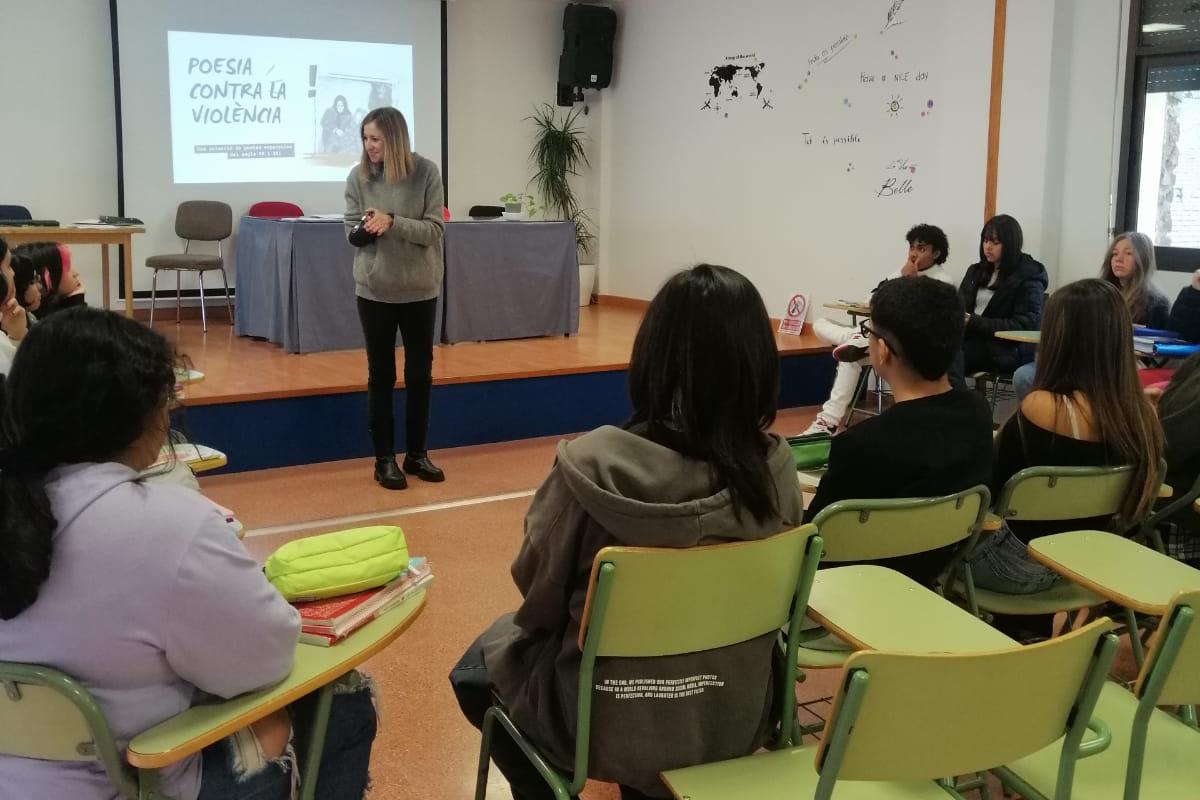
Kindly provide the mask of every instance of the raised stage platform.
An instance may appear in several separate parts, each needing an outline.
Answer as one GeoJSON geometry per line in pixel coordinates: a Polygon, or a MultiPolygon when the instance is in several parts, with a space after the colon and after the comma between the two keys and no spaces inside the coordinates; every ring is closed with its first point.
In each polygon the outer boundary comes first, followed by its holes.
{"type": "MultiPolygon", "coordinates": [[[[192,440],[219,449],[228,455],[230,472],[362,457],[371,454],[366,425],[366,358],[363,349],[296,355],[267,342],[236,336],[214,306],[207,336],[201,332],[199,320],[156,321],[155,329],[167,336],[206,378],[186,386],[184,426],[192,440]]],[[[641,309],[612,305],[594,305],[580,309],[580,330],[577,336],[437,346],[434,355],[434,387],[428,446],[433,449],[577,432],[622,420],[630,413],[625,381],[632,345],[642,314],[641,309]]],[[[777,337],[783,362],[780,408],[816,404],[826,398],[834,370],[829,348],[812,335],[777,337]]],[[[398,435],[403,433],[402,415],[397,418],[398,435]]]]}

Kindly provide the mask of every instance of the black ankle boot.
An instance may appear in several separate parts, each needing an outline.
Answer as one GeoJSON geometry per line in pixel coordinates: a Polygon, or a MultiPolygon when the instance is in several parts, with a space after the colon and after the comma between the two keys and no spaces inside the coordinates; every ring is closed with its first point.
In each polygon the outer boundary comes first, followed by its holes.
{"type": "Polygon", "coordinates": [[[409,453],[402,462],[404,471],[428,482],[441,482],[445,480],[444,472],[432,463],[425,452],[409,453]]]}
{"type": "Polygon", "coordinates": [[[376,458],[374,473],[374,478],[383,488],[391,490],[401,490],[407,488],[407,479],[396,462],[394,456],[383,458],[376,458]]]}

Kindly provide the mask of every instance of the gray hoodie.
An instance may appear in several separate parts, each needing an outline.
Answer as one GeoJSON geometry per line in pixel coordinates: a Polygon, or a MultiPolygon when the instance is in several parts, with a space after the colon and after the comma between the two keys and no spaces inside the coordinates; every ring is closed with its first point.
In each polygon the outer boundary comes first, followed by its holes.
{"type": "MultiPolygon", "coordinates": [[[[192,706],[200,691],[226,698],[278,681],[290,671],[299,629],[299,615],[268,582],[216,507],[192,490],[158,483],[141,483],[130,468],[113,463],[62,466],[48,474],[47,491],[57,523],[50,574],[33,605],[11,620],[0,621],[0,659],[49,665],[77,678],[96,697],[121,750],[133,736],[192,706]]],[[[0,756],[0,800],[106,800],[118,797],[98,763],[51,762],[0,756]]],[[[200,786],[200,757],[196,755],[164,771],[164,792],[181,800],[195,800],[200,786]]]]}
{"type": "MultiPolygon", "coordinates": [[[[572,763],[580,650],[577,641],[593,558],[602,547],[620,545],[685,548],[728,541],[761,539],[799,525],[803,512],[793,457],[785,441],[772,435],[767,464],[778,494],[779,511],[759,525],[746,511],[736,520],[728,491],[717,489],[709,466],[626,430],[605,426],[559,446],[555,466],[536,494],[526,518],[524,543],[511,571],[524,599],[517,613],[500,618],[484,636],[485,663],[496,692],[518,724],[552,760],[567,769],[572,763]]],[[[772,707],[772,649],[775,637],[771,635],[704,653],[645,659],[611,658],[597,662],[591,733],[590,777],[622,783],[653,795],[670,796],[656,775],[662,770],[746,755],[761,745],[767,733],[772,707]],[[622,681],[679,681],[704,675],[700,692],[654,693],[671,697],[624,691],[622,681]]]]}
{"type": "Polygon", "coordinates": [[[389,303],[405,303],[429,300],[438,297],[444,272],[443,246],[444,218],[443,186],[436,164],[414,153],[415,171],[401,181],[390,185],[380,174],[364,180],[357,164],[348,174],[345,193],[346,206],[345,221],[347,233],[359,223],[368,207],[393,216],[393,227],[372,243],[357,249],[353,264],[357,296],[370,300],[389,303]]]}

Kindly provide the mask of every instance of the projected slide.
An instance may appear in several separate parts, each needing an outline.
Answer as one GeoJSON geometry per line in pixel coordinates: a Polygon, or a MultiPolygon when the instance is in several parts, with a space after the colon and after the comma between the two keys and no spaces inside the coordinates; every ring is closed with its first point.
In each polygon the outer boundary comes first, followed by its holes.
{"type": "Polygon", "coordinates": [[[360,154],[359,124],[369,109],[393,105],[405,114],[416,149],[416,133],[413,115],[413,53],[410,45],[168,31],[168,48],[173,174],[175,183],[295,182],[343,181],[360,154]]]}

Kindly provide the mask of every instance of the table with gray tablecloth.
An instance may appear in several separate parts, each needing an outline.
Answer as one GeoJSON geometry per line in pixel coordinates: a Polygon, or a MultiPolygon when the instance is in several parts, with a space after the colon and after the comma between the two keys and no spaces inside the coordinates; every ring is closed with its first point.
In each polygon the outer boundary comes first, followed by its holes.
{"type": "MultiPolygon", "coordinates": [[[[445,342],[504,339],[570,334],[578,332],[578,274],[573,223],[565,222],[454,222],[447,224],[444,241],[446,270],[439,299],[438,339],[445,342]]],[[[295,353],[360,348],[364,346],[356,310],[352,272],[354,249],[346,241],[341,223],[242,218],[237,245],[237,275],[236,334],[268,339],[295,353]]]]}

